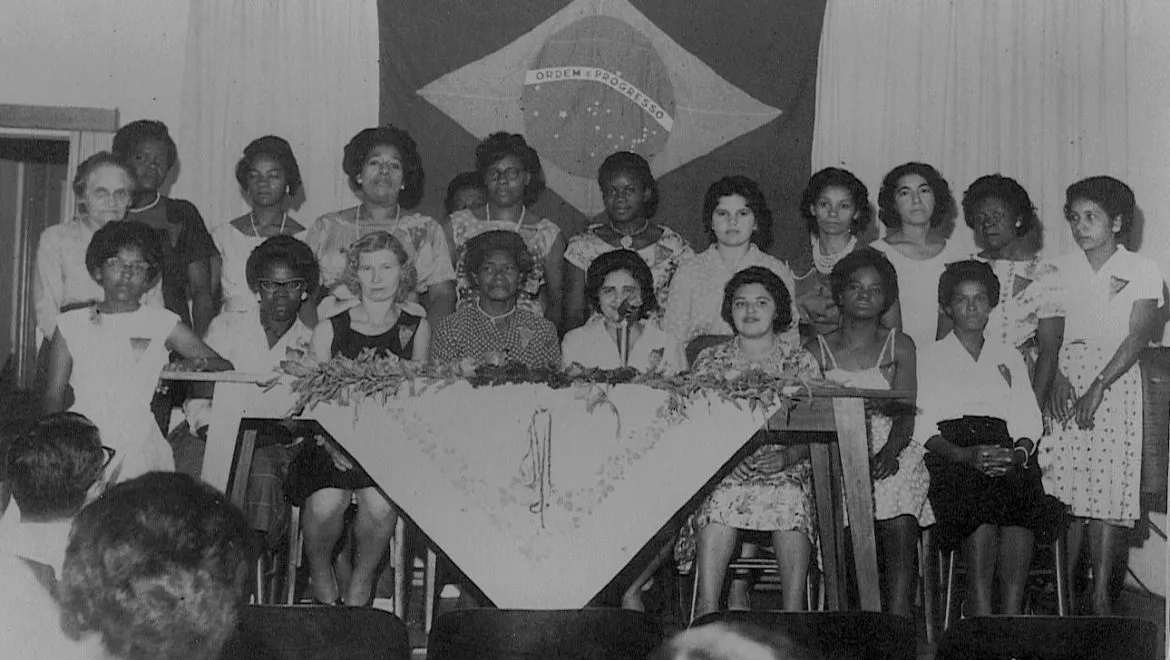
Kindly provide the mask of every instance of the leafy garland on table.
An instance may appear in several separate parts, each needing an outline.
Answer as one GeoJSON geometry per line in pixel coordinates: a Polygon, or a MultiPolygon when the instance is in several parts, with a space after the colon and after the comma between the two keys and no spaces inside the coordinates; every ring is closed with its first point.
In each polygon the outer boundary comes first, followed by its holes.
{"type": "MultiPolygon", "coordinates": [[[[423,365],[388,355],[379,357],[369,348],[356,358],[338,356],[320,363],[307,354],[299,354],[281,363],[282,370],[295,378],[291,387],[297,398],[296,410],[311,408],[320,403],[347,405],[353,401],[369,398],[385,402],[406,387],[411,396],[439,389],[464,379],[474,387],[510,384],[542,384],[554,389],[582,386],[637,384],[665,391],[670,395],[668,410],[685,415],[686,404],[700,393],[712,394],[741,408],[745,405],[752,411],[779,403],[791,409],[799,400],[811,400],[811,388],[818,385],[831,386],[836,384],[824,380],[773,376],[760,370],[717,374],[686,372],[667,377],[655,369],[645,373],[633,368],[604,369],[583,367],[574,363],[566,371],[549,367],[530,368],[521,363],[501,360],[443,366],[423,365]]],[[[591,402],[590,407],[606,402],[602,393],[591,402]]]]}

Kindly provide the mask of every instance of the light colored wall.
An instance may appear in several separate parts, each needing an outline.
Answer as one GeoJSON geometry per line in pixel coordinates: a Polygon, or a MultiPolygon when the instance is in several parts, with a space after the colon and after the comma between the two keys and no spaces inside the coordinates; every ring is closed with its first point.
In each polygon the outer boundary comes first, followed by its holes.
{"type": "Polygon", "coordinates": [[[158,118],[174,129],[178,126],[189,0],[3,0],[0,4],[0,104],[75,106],[119,109],[122,124],[140,118],[158,118]]]}

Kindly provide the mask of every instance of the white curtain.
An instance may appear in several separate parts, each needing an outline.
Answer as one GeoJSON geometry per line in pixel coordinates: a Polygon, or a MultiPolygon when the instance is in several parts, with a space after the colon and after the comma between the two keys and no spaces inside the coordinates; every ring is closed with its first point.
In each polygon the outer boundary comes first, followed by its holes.
{"type": "Polygon", "coordinates": [[[74,217],[76,210],[76,197],[72,188],[72,178],[77,171],[78,165],[91,156],[101,151],[111,149],[113,133],[96,131],[70,131],[69,136],[70,145],[67,169],[68,184],[63,188],[63,199],[60,222],[65,222],[74,217]]]}
{"type": "Polygon", "coordinates": [[[340,167],[343,145],[360,129],[377,124],[379,91],[378,26],[375,0],[257,2],[246,0],[200,0],[191,2],[183,84],[181,124],[174,133],[179,146],[181,167],[172,194],[195,202],[210,228],[248,211],[234,176],[235,166],[248,142],[266,134],[280,135],[291,143],[305,183],[304,203],[291,214],[307,227],[321,213],[355,203],[340,167]]]}
{"type": "MultiPolygon", "coordinates": [[[[978,2],[926,0],[829,0],[821,42],[812,163],[815,170],[829,165],[849,168],[868,185],[874,203],[883,174],[904,161],[919,160],[934,164],[949,181],[958,202],[964,189],[978,176],[998,172],[1018,180],[1030,193],[1044,227],[1044,255],[1055,256],[1075,247],[1063,217],[1064,189],[1078,178],[1102,173],[1128,180],[1127,3],[1114,0],[982,0],[978,2]]],[[[953,239],[974,249],[970,231],[959,217],[953,239]]]]}

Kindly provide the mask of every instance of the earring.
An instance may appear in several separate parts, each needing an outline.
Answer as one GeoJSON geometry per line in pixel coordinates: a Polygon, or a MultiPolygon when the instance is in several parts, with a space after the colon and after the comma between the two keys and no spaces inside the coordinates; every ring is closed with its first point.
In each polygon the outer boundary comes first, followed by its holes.
{"type": "Polygon", "coordinates": [[[254,295],[257,302],[261,302],[262,298],[261,294],[257,292],[254,295]]]}
{"type": "Polygon", "coordinates": [[[308,299],[308,295],[307,292],[302,292],[301,295],[300,299],[303,301],[307,300],[308,299]]]}

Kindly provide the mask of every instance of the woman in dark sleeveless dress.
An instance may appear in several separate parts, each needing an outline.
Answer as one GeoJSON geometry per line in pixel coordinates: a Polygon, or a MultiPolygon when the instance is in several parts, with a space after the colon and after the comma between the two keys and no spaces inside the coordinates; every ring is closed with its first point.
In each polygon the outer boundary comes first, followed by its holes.
{"type": "MultiPolygon", "coordinates": [[[[290,469],[290,499],[305,498],[302,510],[305,548],[311,572],[314,598],[322,603],[371,604],[379,562],[390,541],[397,521],[397,512],[376,487],[371,477],[331,442],[320,442],[302,452],[290,469]],[[344,530],[346,508],[355,495],[358,509],[353,524],[355,541],[352,571],[348,584],[341,584],[333,569],[334,549],[344,530]]],[[[349,247],[346,274],[351,290],[360,291],[355,306],[317,325],[312,338],[312,350],[319,361],[338,355],[355,358],[367,351],[419,362],[427,361],[431,331],[421,306],[404,302],[414,289],[415,271],[401,242],[386,232],[368,234],[349,247]]]]}

